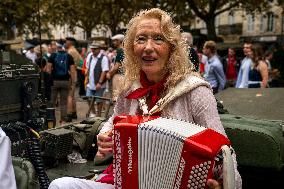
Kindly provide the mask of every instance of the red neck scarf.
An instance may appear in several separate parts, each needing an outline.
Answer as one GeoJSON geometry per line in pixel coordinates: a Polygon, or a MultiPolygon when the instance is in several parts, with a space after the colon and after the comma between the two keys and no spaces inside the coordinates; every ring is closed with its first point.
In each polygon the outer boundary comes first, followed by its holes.
{"type": "Polygon", "coordinates": [[[148,105],[149,110],[157,103],[160,98],[161,93],[164,91],[164,85],[166,81],[167,77],[167,76],[163,78],[160,82],[156,83],[148,81],[148,80],[145,73],[141,71],[140,74],[140,82],[142,86],[142,87],[137,89],[132,92],[127,96],[125,97],[128,99],[137,99],[146,96],[148,93],[149,95],[150,101],[150,105],[148,105]]]}

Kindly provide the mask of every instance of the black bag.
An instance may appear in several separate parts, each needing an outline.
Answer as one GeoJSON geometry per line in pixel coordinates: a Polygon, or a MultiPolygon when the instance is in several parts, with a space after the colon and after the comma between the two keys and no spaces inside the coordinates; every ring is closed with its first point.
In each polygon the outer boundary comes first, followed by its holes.
{"type": "Polygon", "coordinates": [[[55,75],[60,76],[64,76],[68,75],[68,71],[69,71],[68,67],[67,58],[67,53],[63,52],[57,52],[56,54],[54,63],[55,75]]]}

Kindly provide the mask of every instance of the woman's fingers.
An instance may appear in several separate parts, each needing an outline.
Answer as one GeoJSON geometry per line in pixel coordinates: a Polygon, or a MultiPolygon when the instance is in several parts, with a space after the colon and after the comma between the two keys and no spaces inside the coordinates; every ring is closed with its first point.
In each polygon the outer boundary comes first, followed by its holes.
{"type": "Polygon", "coordinates": [[[97,141],[97,145],[102,148],[112,148],[113,146],[113,141],[112,136],[108,136],[112,134],[111,133],[106,133],[98,135],[97,141]]]}
{"type": "Polygon", "coordinates": [[[114,145],[112,137],[112,131],[111,131],[101,134],[98,135],[97,138],[98,151],[96,155],[98,159],[99,158],[102,159],[106,156],[105,155],[109,154],[113,152],[113,145],[114,145]]]}
{"type": "Polygon", "coordinates": [[[103,148],[99,147],[98,150],[99,153],[105,155],[109,154],[113,152],[113,149],[111,148],[103,148]]]}
{"type": "Polygon", "coordinates": [[[98,141],[107,142],[109,142],[113,140],[112,138],[112,134],[113,135],[111,131],[106,133],[100,134],[97,136],[98,141]]]}
{"type": "Polygon", "coordinates": [[[207,184],[209,188],[214,189],[222,189],[222,185],[217,181],[213,179],[208,179],[207,184]]]}
{"type": "Polygon", "coordinates": [[[98,151],[96,154],[96,158],[100,160],[104,158],[106,156],[98,151]]]}
{"type": "Polygon", "coordinates": [[[114,143],[112,142],[114,141],[109,142],[105,142],[99,141],[97,143],[99,147],[104,148],[112,148],[114,143]]]}

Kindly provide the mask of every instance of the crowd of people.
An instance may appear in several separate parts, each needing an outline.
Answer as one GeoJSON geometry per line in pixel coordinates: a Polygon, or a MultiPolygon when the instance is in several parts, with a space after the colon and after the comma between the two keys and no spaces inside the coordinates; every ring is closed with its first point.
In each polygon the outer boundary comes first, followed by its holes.
{"type": "Polygon", "coordinates": [[[87,47],[82,47],[80,54],[78,48],[76,48],[76,38],[70,37],[56,41],[51,41],[49,45],[44,44],[39,47],[30,46],[25,54],[27,58],[38,65],[41,71],[41,75],[44,85],[44,95],[49,105],[54,107],[59,105],[60,109],[60,123],[70,122],[74,119],[77,119],[75,92],[76,87],[78,87],[79,96],[88,100],[91,111],[89,117],[101,116],[103,103],[101,99],[96,99],[95,106],[91,105],[90,98],[94,96],[104,97],[106,89],[111,90],[113,100],[115,102],[123,82],[124,72],[122,67],[122,63],[124,55],[122,47],[122,43],[124,38],[124,34],[117,34],[112,37],[112,43],[113,47],[106,48],[104,41],[94,41],[87,47]]]}
{"type": "MultiPolygon", "coordinates": [[[[210,83],[213,90],[214,94],[229,87],[242,88],[258,88],[279,87],[283,86],[281,78],[283,78],[283,68],[283,52],[279,57],[279,52],[273,49],[271,49],[264,51],[264,46],[259,43],[253,43],[249,41],[245,42],[243,46],[243,56],[237,56],[235,48],[228,48],[227,55],[223,56],[224,57],[218,55],[218,48],[217,44],[213,41],[206,41],[203,46],[202,53],[198,53],[197,48],[195,51],[199,57],[199,65],[198,70],[201,75],[210,83]],[[272,67],[272,61],[274,65],[272,67]]],[[[280,49],[281,53],[284,50],[280,49]]]]}

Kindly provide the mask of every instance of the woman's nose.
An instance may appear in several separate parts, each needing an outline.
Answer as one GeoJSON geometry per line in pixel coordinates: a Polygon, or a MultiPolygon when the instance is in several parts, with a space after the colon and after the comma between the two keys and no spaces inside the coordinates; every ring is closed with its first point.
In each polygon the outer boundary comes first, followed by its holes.
{"type": "Polygon", "coordinates": [[[153,43],[152,39],[148,39],[146,42],[145,49],[145,51],[152,51],[153,49],[153,43]]]}

